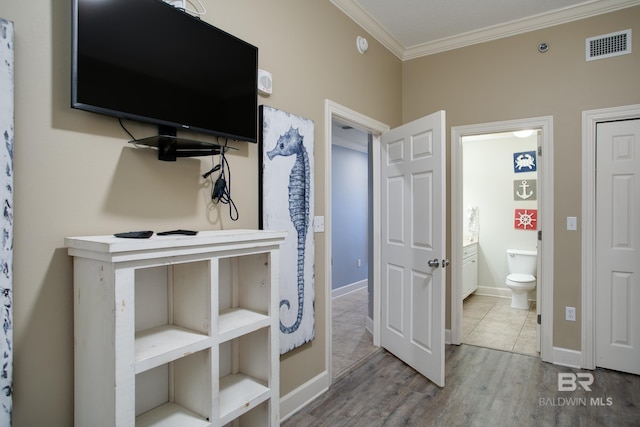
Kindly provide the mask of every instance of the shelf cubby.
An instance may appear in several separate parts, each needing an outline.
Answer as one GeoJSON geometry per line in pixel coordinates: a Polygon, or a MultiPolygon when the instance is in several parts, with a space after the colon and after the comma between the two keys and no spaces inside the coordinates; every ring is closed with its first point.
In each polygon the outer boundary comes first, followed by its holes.
{"type": "Polygon", "coordinates": [[[229,341],[224,342],[219,345],[219,367],[218,371],[220,376],[220,423],[223,425],[247,412],[271,397],[274,382],[270,381],[271,360],[272,356],[269,348],[270,336],[270,328],[263,328],[229,341]]]}
{"type": "Polygon", "coordinates": [[[146,426],[183,425],[210,425],[211,414],[210,401],[212,397],[212,387],[210,379],[212,370],[211,351],[207,349],[184,357],[164,365],[153,368],[136,376],[136,427],[146,426]],[[179,418],[182,424],[175,423],[179,418]]]}
{"type": "Polygon", "coordinates": [[[212,321],[211,298],[211,261],[202,261],[136,269],[135,274],[135,368],[136,374],[174,360],[185,355],[211,347],[210,326],[212,321]]]}

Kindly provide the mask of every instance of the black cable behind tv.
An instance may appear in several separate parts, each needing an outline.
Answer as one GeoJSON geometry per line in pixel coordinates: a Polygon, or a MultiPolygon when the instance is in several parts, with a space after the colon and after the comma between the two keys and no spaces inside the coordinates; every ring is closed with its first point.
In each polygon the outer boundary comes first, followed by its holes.
{"type": "Polygon", "coordinates": [[[177,137],[177,132],[175,128],[167,126],[159,126],[159,134],[151,137],[129,141],[131,144],[142,145],[158,149],[158,159],[164,161],[175,161],[180,157],[188,157],[207,156],[220,154],[223,150],[236,149],[232,147],[226,147],[215,143],[199,141],[177,137]]]}

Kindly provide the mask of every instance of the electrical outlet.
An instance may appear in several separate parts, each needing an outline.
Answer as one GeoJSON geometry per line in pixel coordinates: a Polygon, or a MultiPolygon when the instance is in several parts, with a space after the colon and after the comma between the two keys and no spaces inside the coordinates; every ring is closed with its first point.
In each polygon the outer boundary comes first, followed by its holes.
{"type": "Polygon", "coordinates": [[[575,307],[567,307],[569,306],[565,307],[566,319],[568,321],[576,321],[576,311],[575,307]]]}

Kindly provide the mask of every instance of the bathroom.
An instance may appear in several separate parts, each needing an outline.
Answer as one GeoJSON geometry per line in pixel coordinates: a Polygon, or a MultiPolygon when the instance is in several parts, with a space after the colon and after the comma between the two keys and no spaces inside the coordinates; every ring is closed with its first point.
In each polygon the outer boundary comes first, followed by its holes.
{"type": "Polygon", "coordinates": [[[532,260],[532,269],[529,273],[536,274],[535,256],[537,249],[537,213],[539,194],[537,163],[537,132],[529,131],[527,136],[510,132],[464,137],[462,143],[463,177],[463,204],[465,211],[463,226],[463,323],[462,342],[469,344],[538,356],[538,340],[536,324],[536,278],[529,277],[526,284],[530,290],[519,291],[520,282],[510,287],[506,285],[509,273],[526,273],[522,271],[509,271],[507,250],[526,251],[522,257],[518,251],[517,260],[532,260]]]}

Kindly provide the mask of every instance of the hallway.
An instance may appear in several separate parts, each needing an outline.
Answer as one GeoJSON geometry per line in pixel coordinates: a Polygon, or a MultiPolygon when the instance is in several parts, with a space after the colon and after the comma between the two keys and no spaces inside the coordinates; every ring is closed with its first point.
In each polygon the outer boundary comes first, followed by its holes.
{"type": "Polygon", "coordinates": [[[369,356],[380,349],[373,346],[372,334],[366,330],[368,299],[368,291],[365,287],[355,291],[332,299],[332,372],[334,381],[356,367],[361,362],[369,356]]]}

